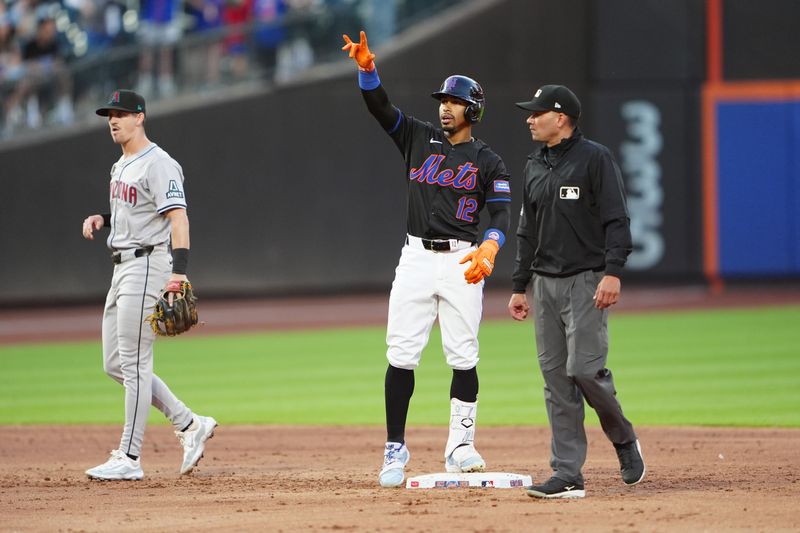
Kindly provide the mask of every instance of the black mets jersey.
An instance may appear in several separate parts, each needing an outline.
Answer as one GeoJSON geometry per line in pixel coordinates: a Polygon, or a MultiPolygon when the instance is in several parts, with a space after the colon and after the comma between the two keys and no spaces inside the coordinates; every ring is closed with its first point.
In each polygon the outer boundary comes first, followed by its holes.
{"type": "Polygon", "coordinates": [[[400,112],[397,127],[389,133],[405,159],[409,193],[408,202],[408,234],[426,238],[453,238],[474,242],[478,241],[479,214],[486,203],[496,203],[510,209],[511,194],[508,173],[502,160],[482,141],[476,139],[451,146],[441,129],[400,112]]]}
{"type": "Polygon", "coordinates": [[[393,139],[405,160],[408,185],[407,231],[410,235],[430,239],[456,239],[478,243],[479,212],[487,205],[491,218],[488,226],[503,233],[503,239],[509,228],[511,194],[509,176],[502,159],[482,141],[476,139],[452,146],[441,129],[407,115],[389,103],[388,97],[382,86],[367,90],[362,87],[362,93],[370,111],[393,139]]]}

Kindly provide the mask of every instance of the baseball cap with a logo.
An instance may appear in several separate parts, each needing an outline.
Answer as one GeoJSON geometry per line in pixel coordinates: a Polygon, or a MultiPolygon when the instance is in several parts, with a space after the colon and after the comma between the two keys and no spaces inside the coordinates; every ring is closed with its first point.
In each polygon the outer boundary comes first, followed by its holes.
{"type": "Polygon", "coordinates": [[[522,109],[535,112],[541,112],[552,111],[563,113],[576,119],[580,117],[581,109],[581,104],[577,97],[571,90],[564,86],[560,85],[544,85],[538,89],[531,100],[527,102],[519,102],[515,105],[522,109]]]}
{"type": "Polygon", "coordinates": [[[102,116],[108,116],[110,110],[117,110],[135,113],[145,113],[145,101],[144,97],[133,91],[127,90],[117,90],[112,93],[106,105],[97,109],[96,114],[102,116]]]}

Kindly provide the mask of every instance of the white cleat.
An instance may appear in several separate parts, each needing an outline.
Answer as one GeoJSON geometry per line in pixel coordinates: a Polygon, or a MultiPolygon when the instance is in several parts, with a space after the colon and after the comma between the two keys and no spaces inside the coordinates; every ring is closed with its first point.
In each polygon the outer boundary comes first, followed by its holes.
{"type": "Polygon", "coordinates": [[[410,452],[404,443],[390,442],[385,443],[384,460],[384,464],[379,476],[379,482],[382,487],[396,487],[401,486],[404,480],[404,468],[410,459],[410,452]]]}
{"type": "Polygon", "coordinates": [[[90,469],[85,472],[88,477],[92,479],[103,480],[141,480],[143,477],[143,472],[139,460],[132,460],[121,451],[117,449],[112,451],[110,459],[106,462],[90,469]]]}
{"type": "Polygon", "coordinates": [[[215,429],[218,425],[214,418],[196,415],[191,425],[187,430],[182,432],[177,431],[175,433],[184,449],[183,462],[180,471],[181,475],[190,473],[203,456],[206,441],[213,437],[215,429]]]}
{"type": "Polygon", "coordinates": [[[446,459],[445,464],[446,472],[451,473],[483,472],[486,467],[486,463],[471,443],[457,447],[446,459]]]}

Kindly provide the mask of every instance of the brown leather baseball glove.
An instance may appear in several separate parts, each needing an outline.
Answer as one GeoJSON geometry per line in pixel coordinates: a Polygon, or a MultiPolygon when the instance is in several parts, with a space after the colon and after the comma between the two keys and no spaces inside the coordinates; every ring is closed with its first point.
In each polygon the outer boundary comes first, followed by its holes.
{"type": "Polygon", "coordinates": [[[175,280],[168,283],[160,294],[153,313],[146,318],[155,333],[160,336],[174,336],[186,332],[198,323],[198,314],[196,304],[197,299],[193,292],[192,287],[189,281],[179,281],[175,280]]]}

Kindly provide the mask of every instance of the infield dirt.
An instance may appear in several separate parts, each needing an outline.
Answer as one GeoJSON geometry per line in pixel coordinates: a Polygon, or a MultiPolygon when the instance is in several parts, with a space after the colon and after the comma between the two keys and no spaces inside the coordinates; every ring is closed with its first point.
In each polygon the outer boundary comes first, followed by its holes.
{"type": "MultiPolygon", "coordinates": [[[[585,470],[587,497],[581,500],[543,501],[529,498],[522,489],[381,489],[376,480],[382,457],[383,428],[329,427],[221,426],[207,447],[205,457],[192,475],[178,476],[182,450],[167,426],[149,427],[142,459],[146,477],[140,482],[100,482],[87,480],[83,471],[103,461],[118,437],[118,426],[0,427],[0,531],[483,531],[797,531],[800,527],[800,430],[769,429],[639,428],[648,471],[644,482],[631,488],[622,483],[614,450],[598,428],[589,428],[590,448],[585,470]]],[[[548,476],[549,429],[535,427],[479,428],[477,442],[490,470],[531,474],[536,482],[548,476]]],[[[443,471],[442,451],[447,435],[444,427],[410,428],[406,438],[413,456],[406,473],[413,475],[443,471]]]]}

